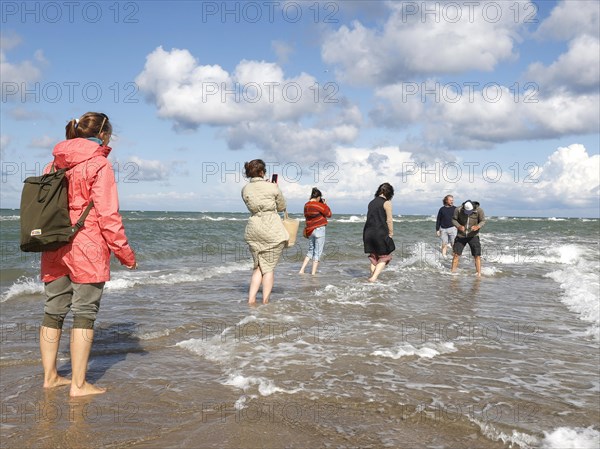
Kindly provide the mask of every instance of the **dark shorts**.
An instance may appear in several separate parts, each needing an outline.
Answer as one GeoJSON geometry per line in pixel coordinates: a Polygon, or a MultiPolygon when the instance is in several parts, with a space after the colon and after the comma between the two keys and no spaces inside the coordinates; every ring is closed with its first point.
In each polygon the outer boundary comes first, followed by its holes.
{"type": "Polygon", "coordinates": [[[454,254],[461,255],[466,244],[468,244],[470,248],[472,256],[481,256],[481,247],[479,235],[467,238],[463,237],[456,237],[453,246],[453,250],[454,254]]]}

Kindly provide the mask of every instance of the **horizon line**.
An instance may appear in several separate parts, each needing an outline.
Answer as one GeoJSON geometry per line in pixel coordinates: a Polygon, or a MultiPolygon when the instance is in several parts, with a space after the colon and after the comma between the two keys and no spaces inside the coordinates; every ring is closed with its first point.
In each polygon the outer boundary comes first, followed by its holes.
{"type": "MultiPolygon", "coordinates": [[[[140,209],[122,209],[118,212],[141,212],[176,213],[219,214],[249,214],[249,211],[216,211],[194,210],[175,210],[153,209],[144,210],[140,209]]],[[[550,216],[544,215],[537,216],[525,215],[508,215],[502,214],[494,215],[486,215],[486,220],[489,218],[507,218],[554,219],[581,219],[600,220],[600,216],[593,217],[591,216],[560,216],[554,215],[550,216]]],[[[393,217],[435,217],[436,213],[430,214],[394,214],[393,217]]],[[[352,215],[365,216],[367,213],[345,212],[332,213],[332,217],[336,215],[352,215]]],[[[20,211],[20,208],[0,208],[0,211],[20,211]]],[[[303,215],[303,212],[288,212],[288,214],[295,215],[303,215]]]]}

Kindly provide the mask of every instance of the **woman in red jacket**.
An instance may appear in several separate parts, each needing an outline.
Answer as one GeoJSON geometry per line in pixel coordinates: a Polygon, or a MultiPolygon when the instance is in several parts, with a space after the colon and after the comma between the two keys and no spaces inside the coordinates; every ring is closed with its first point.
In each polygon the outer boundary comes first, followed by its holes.
{"type": "Polygon", "coordinates": [[[312,258],[313,262],[311,275],[315,275],[318,267],[320,257],[324,249],[327,219],[331,217],[332,213],[325,201],[320,190],[313,187],[309,201],[304,205],[304,215],[306,220],[305,225],[304,235],[309,238],[309,245],[308,252],[300,269],[299,274],[303,274],[308,263],[312,258]]]}
{"type": "Polygon", "coordinates": [[[44,318],[40,330],[40,348],[44,373],[44,388],[70,384],[70,396],[79,396],[103,393],[107,390],[85,382],[87,366],[94,334],[93,329],[105,282],[110,279],[110,257],[111,251],[122,264],[133,270],[137,267],[136,258],[127,240],[119,211],[117,188],[112,167],[107,157],[111,150],[108,145],[112,132],[112,126],[107,116],[101,113],[88,112],[79,119],[73,119],[66,125],[66,140],[57,144],[53,151],[55,169],[67,168],[69,210],[72,223],[76,222],[89,203],[93,200],[93,206],[82,227],[71,243],[56,250],[42,253],[41,262],[41,278],[43,282],[46,298],[44,318]],[[74,312],[71,336],[71,349],[72,380],[64,378],[57,374],[56,361],[63,324],[66,314],[70,311],[74,312]]]}

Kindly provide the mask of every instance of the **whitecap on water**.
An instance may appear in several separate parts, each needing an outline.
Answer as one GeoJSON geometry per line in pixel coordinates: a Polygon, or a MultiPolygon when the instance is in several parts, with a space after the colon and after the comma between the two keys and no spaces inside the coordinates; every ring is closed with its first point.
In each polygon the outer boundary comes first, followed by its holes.
{"type": "Polygon", "coordinates": [[[456,352],[457,350],[452,342],[444,342],[442,343],[427,343],[418,348],[412,345],[407,343],[392,349],[377,350],[371,353],[371,355],[395,359],[398,359],[403,357],[416,356],[422,358],[432,358],[441,354],[456,352]]]}
{"type": "Polygon", "coordinates": [[[599,285],[598,274],[598,264],[594,264],[588,261],[582,259],[575,265],[568,265],[561,269],[546,274],[545,277],[550,278],[559,283],[564,292],[560,297],[560,301],[563,303],[572,311],[579,314],[581,320],[592,323],[592,325],[588,330],[588,334],[597,340],[600,340],[600,302],[598,296],[599,285]]]}
{"type": "Polygon", "coordinates": [[[580,428],[560,427],[550,432],[544,432],[545,436],[544,440],[542,442],[542,449],[597,449],[600,445],[600,432],[590,426],[586,428],[580,428]]]}
{"type": "Polygon", "coordinates": [[[44,291],[43,284],[39,281],[33,278],[27,277],[21,277],[4,292],[0,298],[0,303],[4,302],[10,299],[25,295],[43,294],[44,291]]]}

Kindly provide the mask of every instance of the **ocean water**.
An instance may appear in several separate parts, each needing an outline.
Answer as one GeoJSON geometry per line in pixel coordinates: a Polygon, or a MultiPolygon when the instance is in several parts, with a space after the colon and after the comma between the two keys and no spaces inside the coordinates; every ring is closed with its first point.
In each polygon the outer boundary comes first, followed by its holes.
{"type": "MultiPolygon", "coordinates": [[[[88,373],[89,380],[109,389],[106,395],[70,400],[67,388],[43,391],[38,335],[43,309],[42,286],[38,279],[39,256],[18,251],[18,211],[0,211],[2,237],[0,390],[2,403],[1,446],[8,448],[92,447],[189,448],[597,448],[600,444],[600,222],[594,219],[491,217],[481,234],[483,250],[483,276],[477,279],[468,249],[462,257],[458,276],[449,275],[450,259],[440,257],[433,216],[395,216],[395,258],[373,285],[366,281],[369,263],[362,251],[363,215],[334,215],[328,227],[325,254],[316,276],[297,274],[308,243],[300,235],[296,245],[286,250],[277,270],[271,304],[248,307],[247,294],[252,262],[242,237],[248,214],[220,213],[123,212],[126,231],[139,258],[139,270],[129,271],[115,263],[103,296],[88,373]]],[[[69,334],[65,331],[59,354],[59,372],[70,376],[69,334]]]]}

